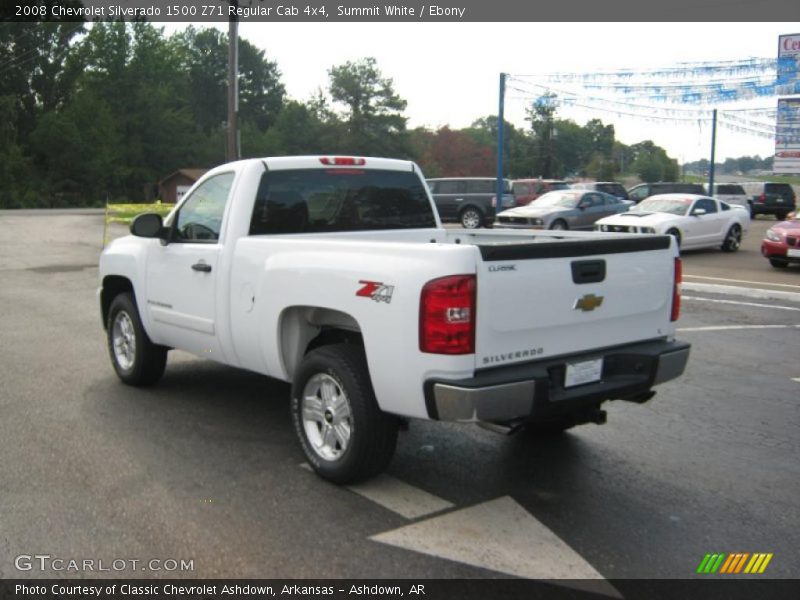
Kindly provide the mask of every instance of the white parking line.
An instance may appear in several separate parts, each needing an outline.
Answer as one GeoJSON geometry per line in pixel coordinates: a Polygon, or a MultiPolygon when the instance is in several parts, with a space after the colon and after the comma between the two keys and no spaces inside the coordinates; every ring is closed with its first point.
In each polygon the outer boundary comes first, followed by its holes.
{"type": "Polygon", "coordinates": [[[497,499],[373,536],[372,540],[398,547],[524,578],[546,579],[595,580],[590,583],[594,592],[621,598],[618,591],[598,572],[566,543],[511,498],[506,496],[497,499]]]}
{"type": "MultiPolygon", "coordinates": [[[[346,487],[350,490],[407,519],[414,519],[455,507],[452,503],[388,475],[381,474],[363,483],[346,487]]],[[[314,471],[308,463],[301,463],[299,467],[312,473],[314,471]]]]}
{"type": "Polygon", "coordinates": [[[726,326],[706,326],[698,327],[678,328],[677,331],[682,332],[715,331],[735,330],[772,329],[783,329],[800,328],[800,325],[730,325],[726,326]]]}
{"type": "Polygon", "coordinates": [[[382,474],[361,484],[348,486],[350,490],[408,519],[413,519],[454,507],[452,503],[388,475],[382,474]]]}
{"type": "Polygon", "coordinates": [[[794,311],[800,311],[800,308],[794,307],[780,306],[756,303],[745,302],[730,300],[706,298],[682,295],[680,299],[684,300],[703,301],[705,302],[720,303],[738,305],[762,308],[776,309],[794,311]]]}
{"type": "Polygon", "coordinates": [[[682,285],[683,289],[697,292],[714,293],[719,294],[740,296],[758,299],[768,299],[795,302],[800,303],[800,292],[792,292],[776,290],[762,289],[733,286],[715,284],[688,282],[684,281],[682,285]]]}
{"type": "Polygon", "coordinates": [[[722,281],[727,282],[760,285],[775,287],[782,287],[800,290],[800,285],[774,283],[759,281],[755,281],[743,280],[724,278],[705,276],[692,275],[684,274],[684,279],[699,279],[713,281],[722,281]]]}

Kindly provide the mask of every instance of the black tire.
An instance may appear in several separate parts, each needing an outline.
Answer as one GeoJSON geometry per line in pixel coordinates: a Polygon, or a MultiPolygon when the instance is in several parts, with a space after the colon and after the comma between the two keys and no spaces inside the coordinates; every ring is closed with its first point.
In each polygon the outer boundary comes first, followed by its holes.
{"type": "Polygon", "coordinates": [[[568,230],[568,226],[566,222],[562,219],[557,219],[550,225],[549,229],[554,230],[568,230]]]}
{"type": "Polygon", "coordinates": [[[306,458],[315,472],[323,478],[338,484],[347,484],[365,480],[382,472],[388,465],[395,451],[398,431],[398,420],[379,409],[370,380],[363,349],[353,344],[335,344],[318,348],[307,354],[299,365],[292,384],[291,411],[295,431],[306,458]],[[326,384],[329,390],[326,399],[322,389],[326,384]],[[326,445],[326,437],[331,443],[326,445]]]}
{"type": "Polygon", "coordinates": [[[470,206],[463,209],[459,215],[459,219],[463,228],[468,229],[479,229],[484,222],[484,215],[479,209],[470,206]]]}
{"type": "Polygon", "coordinates": [[[788,262],[778,259],[770,258],[769,261],[771,266],[775,268],[783,269],[788,267],[788,262]]]}
{"type": "Polygon", "coordinates": [[[730,228],[725,238],[721,247],[722,251],[727,252],[735,252],[740,248],[741,244],[742,231],[739,225],[734,224],[730,228]]]}
{"type": "Polygon", "coordinates": [[[152,385],[162,377],[165,369],[168,348],[153,343],[145,331],[132,293],[126,292],[116,296],[110,304],[107,323],[107,343],[112,364],[118,376],[124,383],[135,386],[152,385]]]}
{"type": "Polygon", "coordinates": [[[678,246],[680,249],[681,243],[681,234],[679,230],[673,228],[666,232],[669,235],[673,235],[675,238],[678,246]]]}

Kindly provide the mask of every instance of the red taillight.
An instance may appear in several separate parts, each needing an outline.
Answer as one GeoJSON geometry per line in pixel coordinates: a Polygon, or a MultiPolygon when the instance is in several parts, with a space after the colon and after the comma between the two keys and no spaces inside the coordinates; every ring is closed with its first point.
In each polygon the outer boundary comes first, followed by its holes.
{"type": "Polygon", "coordinates": [[[322,157],[318,160],[324,165],[347,166],[362,166],[366,164],[365,158],[347,157],[340,157],[322,157]]]}
{"type": "Polygon", "coordinates": [[[679,317],[680,313],[682,278],[682,262],[680,258],[674,258],[674,278],[671,317],[671,321],[677,321],[679,317]]]}
{"type": "Polygon", "coordinates": [[[757,202],[762,203],[763,203],[766,201],[766,197],[765,193],[763,193],[757,198],[757,202]]]}
{"type": "Polygon", "coordinates": [[[421,292],[419,343],[421,352],[453,355],[470,354],[475,352],[476,279],[474,275],[457,275],[435,279],[426,283],[421,292]]]}

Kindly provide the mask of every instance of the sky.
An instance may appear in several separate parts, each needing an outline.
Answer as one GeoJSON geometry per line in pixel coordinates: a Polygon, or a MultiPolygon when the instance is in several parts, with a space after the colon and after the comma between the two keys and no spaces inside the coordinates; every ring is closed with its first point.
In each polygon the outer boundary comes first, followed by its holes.
{"type": "MultiPolygon", "coordinates": [[[[455,129],[469,126],[475,119],[497,114],[499,75],[502,71],[514,76],[559,72],[594,72],[627,69],[640,70],[672,67],[684,62],[723,61],[751,58],[777,58],[778,35],[800,33],[800,22],[776,23],[332,23],[242,23],[239,36],[265,51],[268,60],[276,61],[289,97],[302,101],[308,100],[317,88],[328,86],[328,68],[371,55],[384,76],[392,79],[396,92],[409,103],[405,112],[409,127],[423,126],[434,129],[447,125],[455,129]]],[[[682,163],[710,157],[711,126],[695,123],[655,123],[602,111],[561,107],[556,115],[584,124],[590,117],[614,124],[617,139],[628,145],[650,138],[682,163]]],[[[773,140],[719,128],[717,132],[716,161],[747,155],[771,156],[775,150],[773,140]]],[[[506,97],[506,120],[518,127],[526,127],[525,108],[533,97],[509,90],[506,97]]],[[[776,107],[776,98],[762,98],[736,107],[776,107]]],[[[167,33],[186,25],[164,23],[167,33]]],[[[226,22],[213,25],[227,32],[226,22]]]]}

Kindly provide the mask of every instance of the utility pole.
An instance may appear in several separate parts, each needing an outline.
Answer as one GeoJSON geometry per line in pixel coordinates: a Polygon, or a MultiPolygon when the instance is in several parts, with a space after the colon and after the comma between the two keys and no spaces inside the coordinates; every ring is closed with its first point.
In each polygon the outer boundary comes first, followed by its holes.
{"type": "Polygon", "coordinates": [[[709,171],[708,196],[713,196],[714,192],[715,161],[716,128],[717,122],[717,109],[713,109],[712,126],[711,152],[709,171]]]}
{"type": "Polygon", "coordinates": [[[506,73],[500,73],[499,88],[498,122],[497,127],[497,161],[496,184],[496,203],[495,214],[502,212],[502,201],[504,189],[503,180],[503,171],[504,127],[504,104],[506,73]]]}
{"type": "MultiPolygon", "coordinates": [[[[229,21],[228,44],[228,89],[227,150],[226,155],[228,161],[234,161],[239,159],[238,128],[238,18],[234,10],[229,21]]],[[[238,0],[230,0],[232,6],[238,8],[238,0]]]]}

